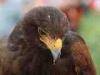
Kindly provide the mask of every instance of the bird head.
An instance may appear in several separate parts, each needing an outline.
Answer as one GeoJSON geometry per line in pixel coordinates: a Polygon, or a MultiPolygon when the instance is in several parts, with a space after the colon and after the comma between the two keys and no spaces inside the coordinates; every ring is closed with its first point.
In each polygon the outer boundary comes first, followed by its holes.
{"type": "Polygon", "coordinates": [[[38,44],[36,45],[39,45],[39,43],[36,42],[38,42],[39,41],[43,43],[44,43],[44,44],[49,51],[50,49],[50,51],[52,54],[54,61],[55,62],[60,55],[61,54],[61,50],[63,45],[63,40],[64,36],[68,29],[68,20],[66,16],[59,10],[57,8],[51,7],[39,7],[35,8],[29,12],[26,16],[25,20],[23,21],[27,22],[23,25],[25,25],[24,27],[26,28],[24,28],[28,36],[30,36],[31,34],[32,37],[28,39],[34,39],[33,43],[36,43],[38,44]],[[30,29],[27,28],[30,26],[30,29]],[[29,32],[31,33],[28,33],[29,32]]]}

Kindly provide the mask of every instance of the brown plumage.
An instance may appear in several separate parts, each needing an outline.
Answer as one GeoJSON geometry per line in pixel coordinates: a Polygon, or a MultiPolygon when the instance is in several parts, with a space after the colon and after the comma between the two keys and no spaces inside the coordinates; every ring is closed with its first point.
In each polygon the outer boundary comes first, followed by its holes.
{"type": "MultiPolygon", "coordinates": [[[[7,50],[5,51],[5,55],[2,54],[2,57],[0,58],[1,66],[0,71],[1,75],[96,75],[95,73],[95,69],[90,55],[88,51],[88,49],[82,38],[76,33],[70,31],[68,20],[63,13],[59,10],[53,7],[37,7],[39,8],[35,8],[28,13],[26,15],[16,26],[9,37],[8,40],[7,50]],[[47,34],[52,39],[48,41],[51,41],[53,38],[54,42],[57,38],[61,38],[60,39],[63,40],[63,44],[57,44],[57,48],[62,47],[61,52],[61,54],[54,54],[50,51],[56,48],[54,47],[46,45],[48,44],[43,38],[44,42],[39,39],[43,36],[40,35],[46,36],[47,38],[47,34]],[[53,59],[54,61],[54,56],[52,55],[58,55],[54,62],[53,59]]],[[[61,43],[61,42],[59,39],[59,43],[61,43]]],[[[52,42],[51,44],[53,44],[52,42]]]]}

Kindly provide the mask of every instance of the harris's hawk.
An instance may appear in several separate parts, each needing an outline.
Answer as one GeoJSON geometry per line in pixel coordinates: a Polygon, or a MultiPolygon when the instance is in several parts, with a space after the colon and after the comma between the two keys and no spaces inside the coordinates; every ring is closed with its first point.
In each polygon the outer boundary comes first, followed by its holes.
{"type": "Polygon", "coordinates": [[[94,65],[92,61],[91,57],[88,51],[88,49],[84,41],[78,34],[71,31],[68,19],[61,11],[53,7],[35,7],[37,8],[33,8],[30,12],[28,12],[25,16],[16,26],[9,37],[8,40],[6,55],[4,56],[0,62],[1,62],[0,71],[2,74],[3,75],[96,75],[94,65]]]}

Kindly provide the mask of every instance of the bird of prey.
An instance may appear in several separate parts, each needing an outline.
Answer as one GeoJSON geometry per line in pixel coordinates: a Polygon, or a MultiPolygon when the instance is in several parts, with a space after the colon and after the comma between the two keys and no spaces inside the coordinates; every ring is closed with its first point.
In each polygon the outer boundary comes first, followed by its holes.
{"type": "Polygon", "coordinates": [[[70,28],[70,24],[67,17],[58,9],[53,7],[35,7],[24,16],[23,18],[16,26],[13,30],[8,39],[7,48],[7,49],[4,56],[1,52],[2,59],[0,56],[0,75],[96,75],[96,73],[94,65],[91,57],[87,47],[83,39],[76,33],[71,31],[70,28]]]}

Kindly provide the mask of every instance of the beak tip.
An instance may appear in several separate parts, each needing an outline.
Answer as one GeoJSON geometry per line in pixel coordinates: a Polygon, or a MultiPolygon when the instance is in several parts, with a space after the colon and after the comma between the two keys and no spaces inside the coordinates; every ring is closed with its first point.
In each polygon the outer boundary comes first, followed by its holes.
{"type": "Polygon", "coordinates": [[[56,49],[58,50],[53,50],[51,51],[53,58],[53,59],[54,64],[56,60],[60,57],[61,53],[61,49],[56,49]]]}

